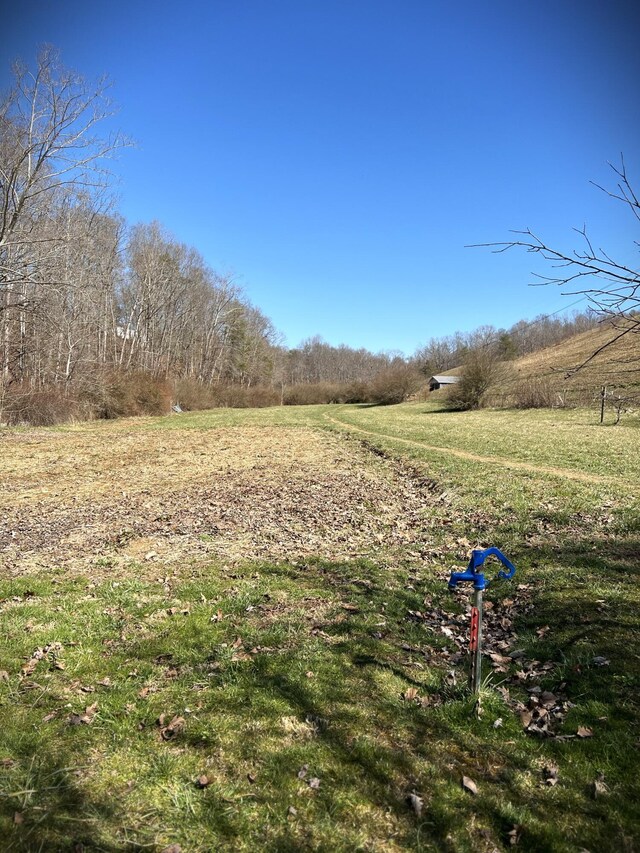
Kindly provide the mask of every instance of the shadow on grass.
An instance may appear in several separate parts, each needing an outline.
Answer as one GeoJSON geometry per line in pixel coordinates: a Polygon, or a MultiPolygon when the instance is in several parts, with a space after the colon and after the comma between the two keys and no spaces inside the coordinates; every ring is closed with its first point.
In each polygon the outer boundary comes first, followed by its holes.
{"type": "Polygon", "coordinates": [[[5,827],[2,845],[3,850],[32,852],[39,851],[99,850],[105,853],[116,853],[123,848],[105,841],[101,827],[117,824],[117,814],[109,800],[88,797],[74,774],[83,772],[74,756],[57,747],[54,753],[44,740],[27,736],[15,738],[17,742],[11,745],[12,765],[4,768],[3,786],[7,789],[0,798],[0,824],[5,827]]]}
{"type": "MultiPolygon", "coordinates": [[[[545,573],[543,589],[537,597],[535,611],[522,619],[525,625],[531,628],[547,623],[553,630],[536,644],[539,652],[566,664],[565,676],[569,682],[580,682],[581,691],[608,703],[627,703],[634,700],[634,693],[628,693],[631,682],[640,688],[640,657],[631,651],[637,646],[640,604],[640,536],[627,537],[583,537],[557,544],[531,549],[526,557],[528,561],[558,566],[556,573],[545,573]],[[609,663],[594,667],[593,659],[605,658],[609,663]]],[[[636,704],[640,707],[636,692],[636,704]]]]}
{"type": "Polygon", "coordinates": [[[421,415],[447,415],[464,414],[468,414],[468,411],[457,409],[443,407],[435,409],[428,409],[420,412],[421,415]]]}
{"type": "MultiPolygon", "coordinates": [[[[260,582],[332,600],[339,612],[327,615],[320,627],[327,644],[313,638],[314,620],[299,623],[300,637],[287,651],[259,654],[221,673],[209,701],[213,722],[220,706],[234,722],[233,746],[224,742],[231,764],[256,761],[262,769],[261,815],[268,814],[272,835],[260,848],[267,850],[316,849],[319,833],[347,831],[355,824],[349,808],[362,814],[394,815],[394,843],[413,849],[465,849],[472,838],[482,850],[489,842],[509,848],[512,827],[524,823],[518,848],[527,851],[576,849],[591,842],[604,849],[612,838],[621,850],[622,836],[633,823],[631,725],[638,722],[625,694],[634,669],[624,657],[637,632],[638,570],[633,558],[640,550],[638,538],[602,541],[590,536],[512,553],[522,583],[540,583],[535,595],[535,609],[518,615],[518,630],[530,631],[529,656],[556,661],[557,670],[543,677],[544,689],[564,691],[574,703],[575,725],[600,726],[598,739],[564,743],[525,734],[518,718],[494,696],[495,716],[504,715],[504,733],[491,727],[492,720],[474,720],[469,701],[457,694],[435,709],[401,702],[403,684],[426,690],[415,670],[403,664],[402,644],[408,636],[416,646],[418,627],[405,621],[408,608],[416,610],[425,590],[403,588],[400,576],[390,577],[374,565],[309,561],[303,566],[260,566],[260,582]],[[308,836],[305,842],[286,818],[286,791],[294,791],[302,763],[321,778],[320,788],[304,801],[308,836]],[[600,761],[606,761],[616,794],[606,802],[595,802],[586,789],[600,761]],[[312,739],[275,742],[286,714],[299,726],[313,731],[312,739]],[[561,784],[553,790],[544,786],[540,762],[559,763],[561,784]],[[387,636],[379,642],[371,635],[372,616],[386,605],[387,636]],[[460,788],[462,774],[475,778],[482,793],[475,799],[460,788]],[[425,800],[424,814],[414,814],[406,800],[414,790],[425,800]],[[571,841],[561,838],[570,813],[581,814],[571,841]],[[593,666],[589,663],[598,654],[611,655],[611,666],[593,666]],[[540,638],[534,631],[547,622],[552,628],[540,638]],[[304,667],[316,669],[313,680],[306,680],[304,667]],[[354,605],[340,613],[341,601],[354,605]],[[594,711],[589,704],[593,699],[600,704],[594,711]]],[[[221,622],[229,641],[239,632],[260,642],[251,615],[239,614],[236,621],[221,622]]],[[[215,830],[224,842],[242,834],[235,815],[226,827],[217,818],[215,830]]],[[[137,658],[151,657],[158,649],[144,641],[131,648],[137,658]]],[[[193,633],[188,642],[203,650],[207,642],[193,633]]],[[[341,837],[332,849],[350,849],[341,837]]]]}
{"type": "MultiPolygon", "coordinates": [[[[474,810],[499,832],[504,845],[523,808],[529,816],[527,827],[521,832],[520,847],[530,851],[564,849],[556,833],[545,826],[555,813],[559,826],[571,811],[582,812],[588,820],[576,824],[575,844],[614,844],[617,849],[632,849],[630,839],[640,831],[633,789],[635,774],[634,746],[640,726],[640,656],[637,652],[640,604],[640,535],[583,534],[541,547],[531,548],[514,557],[516,564],[523,563],[520,581],[541,580],[533,609],[519,614],[517,628],[535,631],[547,623],[551,630],[532,641],[531,657],[554,660],[558,666],[549,676],[544,688],[563,691],[574,704],[568,732],[575,732],[579,725],[591,726],[598,736],[584,742],[542,741],[525,734],[513,749],[496,744],[493,756],[490,741],[471,721],[465,724],[460,703],[422,718],[422,738],[450,749],[458,767],[468,764],[470,776],[480,767],[505,764],[508,770],[494,779],[493,790],[474,810]],[[556,797],[550,796],[540,778],[539,761],[542,754],[550,764],[560,762],[564,774],[575,773],[573,790],[568,780],[556,797]],[[601,767],[606,767],[615,796],[597,802],[587,791],[601,767]],[[537,777],[539,789],[524,795],[517,773],[537,777]],[[535,564],[547,567],[538,578],[535,564]]],[[[443,792],[440,803],[429,812],[429,838],[437,844],[445,844],[455,820],[449,792],[443,792]]],[[[353,656],[353,664],[389,667],[389,663],[362,654],[353,656]]],[[[406,747],[416,757],[429,757],[415,732],[406,747]]],[[[398,723],[391,714],[386,724],[392,729],[398,723]]],[[[409,779],[411,768],[398,768],[409,779]]],[[[407,673],[399,669],[396,674],[409,681],[407,673]]],[[[443,790],[442,781],[434,783],[434,790],[443,790]]],[[[439,757],[440,771],[448,764],[439,757]]]]}
{"type": "MultiPolygon", "coordinates": [[[[387,403],[380,402],[376,403],[360,403],[352,405],[351,408],[362,410],[385,408],[390,408],[394,406],[400,406],[404,404],[400,403],[387,403]]],[[[441,408],[433,409],[428,409],[420,412],[420,414],[429,415],[464,413],[463,410],[447,408],[443,403],[441,408]]]]}
{"type": "MultiPolygon", "coordinates": [[[[354,693],[350,696],[347,680],[336,680],[332,688],[325,690],[320,700],[299,680],[284,671],[274,671],[270,660],[256,661],[252,675],[252,688],[276,696],[288,706],[295,717],[310,724],[316,731],[313,744],[292,753],[284,762],[279,748],[263,753],[263,760],[284,773],[295,774],[302,755],[322,777],[316,807],[330,816],[338,828],[342,819],[349,821],[349,815],[344,814],[344,802],[357,803],[358,807],[396,815],[396,841],[413,848],[421,822],[412,814],[408,796],[414,791],[422,790],[424,768],[419,766],[420,755],[432,763],[421,745],[422,737],[420,712],[413,708],[402,709],[400,701],[393,707],[356,688],[358,678],[351,683],[354,693]]],[[[455,815],[445,811],[431,810],[427,835],[430,844],[443,845],[455,822],[455,815]]],[[[291,845],[290,833],[284,830],[266,850],[301,849],[291,845]]],[[[360,667],[378,666],[378,661],[359,661],[356,656],[352,662],[360,667]]],[[[344,651],[337,647],[334,653],[344,661],[344,651]]],[[[334,849],[348,849],[338,843],[334,849]]]]}
{"type": "MultiPolygon", "coordinates": [[[[421,822],[411,810],[408,796],[423,787],[426,769],[439,762],[436,745],[424,744],[424,710],[402,699],[401,692],[412,685],[424,694],[429,690],[415,675],[417,671],[403,666],[404,625],[396,635],[381,640],[372,635],[371,617],[384,605],[399,615],[394,624],[422,603],[423,592],[403,589],[371,563],[335,563],[313,560],[303,567],[286,565],[260,566],[260,582],[266,588],[296,585],[300,603],[319,594],[335,603],[335,612],[323,615],[321,624],[296,614],[298,638],[293,646],[260,653],[234,666],[223,658],[206,707],[215,728],[215,710],[222,707],[233,722],[235,741],[230,747],[227,734],[222,735],[222,747],[236,765],[256,762],[263,786],[260,797],[273,814],[277,840],[262,843],[262,850],[306,849],[293,829],[279,819],[287,810],[282,791],[306,785],[296,776],[304,763],[310,766],[309,776],[320,775],[321,785],[302,806],[311,808],[309,833],[319,833],[318,826],[352,829],[368,814],[382,826],[392,814],[396,839],[413,847],[421,822]],[[342,608],[341,602],[357,602],[357,610],[342,608]],[[283,733],[277,746],[273,733],[283,733]],[[305,669],[313,669],[312,678],[306,678],[305,669]],[[295,732],[288,740],[287,725],[295,732]]],[[[258,608],[218,624],[227,631],[225,641],[239,634],[258,646],[262,640],[250,621],[261,616],[258,608]]],[[[431,843],[443,844],[455,823],[455,814],[431,809],[427,834],[431,843]]],[[[139,660],[158,652],[152,640],[141,640],[128,649],[139,660]]],[[[234,818],[232,826],[214,828],[220,837],[231,838],[241,831],[234,818]]],[[[184,743],[199,749],[199,733],[185,731],[184,743]]],[[[205,622],[202,636],[189,638],[202,649],[207,648],[205,622]]],[[[417,628],[412,622],[405,625],[413,644],[417,628]]],[[[207,670],[205,655],[194,670],[207,670]]],[[[183,654],[193,660],[190,650],[183,648],[183,654]]],[[[352,849],[345,843],[332,849],[352,849]]]]}

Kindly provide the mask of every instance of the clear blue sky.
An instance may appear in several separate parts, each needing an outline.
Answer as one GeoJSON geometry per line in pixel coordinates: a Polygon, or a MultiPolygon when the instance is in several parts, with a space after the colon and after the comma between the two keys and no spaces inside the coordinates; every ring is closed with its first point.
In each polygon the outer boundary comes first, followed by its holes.
{"type": "Polygon", "coordinates": [[[5,9],[0,57],[0,86],[9,84],[8,62],[18,56],[32,63],[42,42],[60,47],[64,63],[91,79],[107,72],[114,82],[113,97],[121,107],[116,125],[138,141],[138,148],[122,153],[118,163],[120,209],[129,222],[160,220],[177,238],[198,248],[215,269],[235,272],[248,297],[269,316],[291,346],[316,332],[330,342],[410,353],[428,339],[485,324],[504,326],[569,304],[555,288],[528,288],[532,270],[543,271],[532,256],[465,248],[466,244],[506,239],[510,229],[529,227],[555,245],[578,245],[572,227],[586,224],[595,243],[632,260],[633,219],[588,182],[611,183],[607,162],[625,154],[628,170],[640,187],[640,51],[640,4],[631,0],[540,0],[527,4],[504,0],[202,0],[177,2],[30,0],[5,9]]]}

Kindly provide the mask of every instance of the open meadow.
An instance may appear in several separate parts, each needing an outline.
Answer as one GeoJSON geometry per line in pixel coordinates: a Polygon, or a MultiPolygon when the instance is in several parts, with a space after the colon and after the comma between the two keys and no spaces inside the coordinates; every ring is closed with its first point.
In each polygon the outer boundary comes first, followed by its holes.
{"type": "Polygon", "coordinates": [[[443,412],[434,403],[411,403],[394,406],[317,406],[215,411],[50,428],[4,428],[0,434],[0,616],[0,834],[3,851],[398,851],[635,851],[640,844],[637,771],[640,742],[640,417],[600,425],[595,409],[443,412]],[[451,569],[466,566],[473,547],[498,546],[518,567],[514,580],[493,582],[486,594],[485,678],[479,715],[466,687],[469,590],[447,591],[451,569]]]}

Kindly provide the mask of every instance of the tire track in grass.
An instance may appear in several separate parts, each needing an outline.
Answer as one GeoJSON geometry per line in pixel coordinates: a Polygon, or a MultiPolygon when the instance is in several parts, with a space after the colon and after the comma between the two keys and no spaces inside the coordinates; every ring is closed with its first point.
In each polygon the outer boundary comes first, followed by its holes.
{"type": "Polygon", "coordinates": [[[619,485],[619,478],[596,474],[590,474],[569,469],[550,466],[538,466],[530,463],[498,457],[481,455],[458,449],[428,444],[424,441],[404,438],[394,435],[368,430],[325,414],[323,418],[341,428],[372,437],[394,441],[402,444],[440,453],[475,462],[498,465],[506,468],[526,471],[530,473],[548,475],[593,484],[598,483],[619,485]]]}

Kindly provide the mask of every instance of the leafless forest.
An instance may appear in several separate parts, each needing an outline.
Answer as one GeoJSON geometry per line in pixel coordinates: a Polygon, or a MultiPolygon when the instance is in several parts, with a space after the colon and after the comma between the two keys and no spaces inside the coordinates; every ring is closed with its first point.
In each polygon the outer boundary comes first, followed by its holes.
{"type": "Polygon", "coordinates": [[[106,79],[92,83],[63,67],[54,48],[44,48],[34,68],[18,64],[14,69],[14,83],[0,104],[0,421],[45,423],[72,418],[164,411],[172,400],[191,408],[213,405],[253,405],[292,402],[356,401],[386,394],[402,399],[415,387],[416,377],[457,366],[467,352],[479,346],[492,348],[504,359],[536,350],[595,323],[586,313],[569,319],[544,317],[501,330],[485,326],[470,334],[432,340],[410,357],[330,345],[317,336],[288,349],[271,320],[248,300],[232,276],[213,271],[196,248],[177,241],[159,222],[128,224],[113,201],[112,158],[131,145],[127,137],[102,130],[112,125],[114,112],[106,79]]]}

